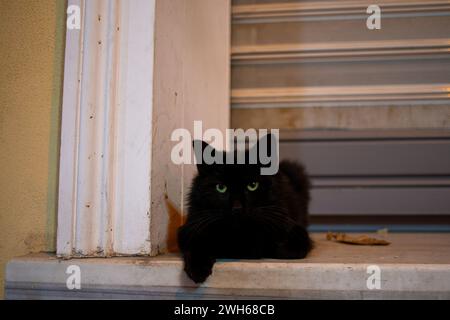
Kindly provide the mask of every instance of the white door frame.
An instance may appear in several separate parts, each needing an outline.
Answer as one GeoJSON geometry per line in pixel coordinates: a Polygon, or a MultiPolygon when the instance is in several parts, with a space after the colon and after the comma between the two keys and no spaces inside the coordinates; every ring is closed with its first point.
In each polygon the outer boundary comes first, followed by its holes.
{"type": "Polygon", "coordinates": [[[66,42],[60,159],[58,215],[57,252],[58,256],[109,256],[114,255],[149,254],[151,245],[149,236],[151,187],[150,183],[152,130],[154,38],[155,0],[102,1],[98,0],[69,0],[68,6],[74,5],[79,7],[81,12],[81,29],[67,29],[66,42]]]}

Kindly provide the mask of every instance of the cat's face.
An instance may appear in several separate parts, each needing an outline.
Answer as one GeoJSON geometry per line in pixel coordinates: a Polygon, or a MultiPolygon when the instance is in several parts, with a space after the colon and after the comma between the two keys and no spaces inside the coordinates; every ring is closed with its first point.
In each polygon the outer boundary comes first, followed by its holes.
{"type": "MultiPolygon", "coordinates": [[[[259,161],[255,164],[248,164],[249,155],[249,151],[234,151],[234,164],[224,164],[227,154],[216,150],[224,160],[222,164],[209,164],[203,163],[197,165],[199,173],[195,179],[192,188],[190,198],[190,203],[192,211],[201,211],[206,210],[212,214],[221,215],[225,217],[239,216],[251,214],[272,204],[274,192],[273,177],[266,175],[261,175],[261,165],[259,161]],[[245,164],[236,164],[239,152],[243,152],[247,160],[245,164]]],[[[209,145],[203,143],[203,149],[209,145]]]]}

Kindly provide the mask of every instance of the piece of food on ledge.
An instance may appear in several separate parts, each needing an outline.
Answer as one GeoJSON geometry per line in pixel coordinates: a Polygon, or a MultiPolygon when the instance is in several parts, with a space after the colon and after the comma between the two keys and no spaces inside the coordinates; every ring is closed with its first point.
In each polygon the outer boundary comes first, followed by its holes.
{"type": "Polygon", "coordinates": [[[364,235],[356,236],[351,236],[344,233],[336,233],[328,232],[326,236],[327,240],[339,242],[348,244],[363,245],[388,245],[391,243],[387,241],[382,239],[378,239],[364,235]]]}

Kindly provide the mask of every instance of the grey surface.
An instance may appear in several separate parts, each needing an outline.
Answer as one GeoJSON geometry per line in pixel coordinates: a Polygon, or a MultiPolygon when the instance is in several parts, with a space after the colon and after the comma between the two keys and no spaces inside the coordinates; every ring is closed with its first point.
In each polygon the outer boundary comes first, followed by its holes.
{"type": "Polygon", "coordinates": [[[304,164],[312,179],[313,185],[311,211],[311,215],[437,215],[450,215],[450,130],[422,130],[338,131],[318,130],[314,131],[286,130],[280,133],[280,158],[300,161],[304,164]]]}
{"type": "Polygon", "coordinates": [[[362,141],[355,140],[351,141],[327,140],[315,142],[306,141],[288,142],[282,142],[280,146],[280,153],[283,158],[301,159],[306,165],[310,174],[314,176],[372,176],[381,175],[385,176],[432,175],[450,175],[450,139],[446,140],[397,140],[393,139],[362,141]]]}
{"type": "Polygon", "coordinates": [[[388,187],[379,186],[375,187],[366,187],[362,188],[354,187],[314,188],[312,192],[312,199],[310,212],[315,215],[328,215],[332,214],[347,215],[420,215],[424,214],[441,215],[448,215],[450,211],[450,187],[441,188],[437,187],[423,187],[419,188],[413,187],[388,187]]]}

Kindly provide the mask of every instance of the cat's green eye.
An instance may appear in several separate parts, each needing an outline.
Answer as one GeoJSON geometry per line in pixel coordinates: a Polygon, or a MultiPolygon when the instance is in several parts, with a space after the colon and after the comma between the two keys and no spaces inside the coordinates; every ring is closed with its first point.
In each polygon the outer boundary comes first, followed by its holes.
{"type": "Polygon", "coordinates": [[[259,184],[258,182],[252,182],[247,185],[247,189],[250,191],[254,191],[258,188],[259,184]]]}
{"type": "Polygon", "coordinates": [[[227,186],[222,184],[217,184],[216,186],[216,190],[220,193],[225,193],[227,189],[227,186]]]}

